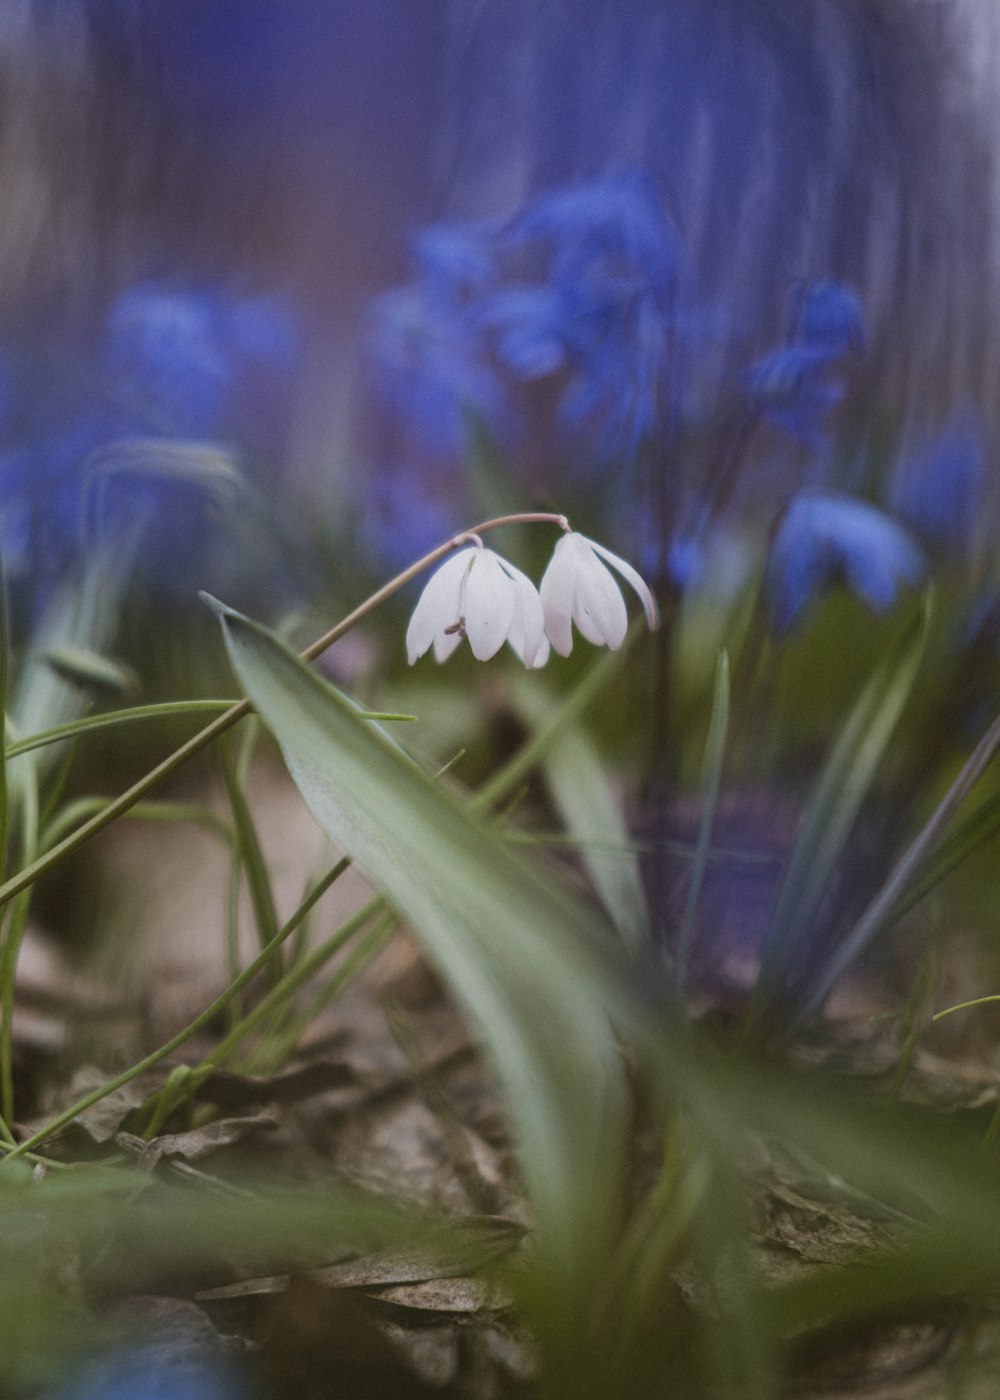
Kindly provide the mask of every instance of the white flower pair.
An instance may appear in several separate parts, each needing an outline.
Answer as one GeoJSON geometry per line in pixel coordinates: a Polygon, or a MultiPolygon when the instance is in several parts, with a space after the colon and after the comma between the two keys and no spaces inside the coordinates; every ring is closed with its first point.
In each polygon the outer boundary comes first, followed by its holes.
{"type": "Polygon", "coordinates": [[[430,579],[417,603],[406,633],[407,656],[411,665],[432,646],[436,660],[443,663],[466,635],[476,659],[489,660],[506,641],[529,669],[544,666],[551,647],[565,657],[572,651],[572,623],[588,641],[614,649],[620,647],[627,631],[627,613],[622,593],[608,566],[618,572],[639,595],[651,630],[658,625],[657,605],[648,586],[634,568],[609,550],[579,534],[567,531],[558,541],[538,591],[525,574],[479,541],[449,558],[430,579]]]}

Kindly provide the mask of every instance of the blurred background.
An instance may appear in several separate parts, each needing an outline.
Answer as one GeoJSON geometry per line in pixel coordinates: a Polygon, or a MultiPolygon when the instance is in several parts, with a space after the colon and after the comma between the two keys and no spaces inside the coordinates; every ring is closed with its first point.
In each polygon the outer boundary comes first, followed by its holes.
{"type": "MultiPolygon", "coordinates": [[[[479,519],[510,510],[552,509],[639,568],[657,592],[664,625],[604,672],[587,645],[527,676],[516,659],[404,662],[405,594],[333,649],[323,664],[364,703],[420,716],[403,737],[431,771],[460,758],[449,779],[476,788],[558,711],[567,722],[497,822],[602,904],[631,948],[649,935],[696,1013],[743,1016],[754,983],[767,1030],[819,1019],[841,951],[997,713],[1000,684],[998,201],[1000,6],[990,0],[22,0],[0,0],[0,549],[11,617],[8,738],[142,700],[233,694],[236,687],[202,588],[305,645],[421,552],[479,519]],[[597,673],[586,714],[559,703],[597,673]]],[[[334,860],[268,744],[247,724],[238,745],[184,771],[139,820],[120,823],[43,876],[30,906],[15,900],[2,944],[9,974],[23,932],[13,1033],[18,1114],[40,1113],[44,1087],[85,1060],[118,1068],[201,1013],[256,943],[246,872],[271,889],[276,926],[334,860]],[[230,815],[241,840],[220,845],[230,815]]],[[[998,1064],[990,1015],[927,1027],[930,1011],[999,984],[995,889],[1000,780],[990,771],[915,904],[894,903],[861,974],[836,982],[830,1041],[845,1024],[866,1078],[891,1065],[900,1089],[918,1042],[977,1056],[964,1090],[992,1113],[998,1064]]],[[[29,861],[191,733],[191,715],[104,731],[11,762],[10,870],[29,861]]],[[[354,871],[293,951],[304,960],[367,896],[354,871]]],[[[553,541],[549,532],[497,534],[495,544],[537,580],[553,541]]],[[[339,1054],[352,1003],[322,994],[311,1050],[339,1054]]],[[[410,945],[358,998],[414,982],[422,999],[433,980],[410,945]]],[[[770,1078],[738,1078],[739,1099],[806,1118],[804,1099],[775,1096],[770,1078]]],[[[736,1223],[697,1150],[692,1157],[717,1241],[736,1223]]],[[[7,1293],[21,1303],[23,1259],[52,1253],[19,1249],[7,1293]]],[[[675,1312],[686,1349],[699,1299],[675,1312]]],[[[822,1218],[844,1184],[822,1172],[822,1218]]],[[[925,1276],[900,1253],[901,1293],[925,1276]]],[[[876,1130],[853,1130],[887,1151],[882,1101],[876,1130]]],[[[976,1238],[970,1209],[954,1250],[976,1238]]]]}
{"type": "MultiPolygon", "coordinates": [[[[945,601],[932,650],[936,668],[897,765],[903,788],[929,802],[944,778],[914,779],[936,757],[944,775],[990,719],[1000,663],[1000,587],[996,551],[1000,248],[995,221],[1000,11],[982,0],[552,0],[214,1],[8,0],[0,9],[0,498],[3,554],[21,657],[12,712],[25,731],[70,716],[100,690],[94,655],[120,657],[119,692],[139,674],[149,696],[231,688],[212,620],[195,598],[203,587],[308,641],[389,574],[456,529],[497,511],[553,507],[639,565],[658,590],[666,622],[653,666],[629,698],[652,718],[627,734],[608,717],[604,741],[638,795],[637,825],[654,845],[692,824],[675,800],[697,781],[717,647],[725,641],[739,666],[740,736],[727,760],[733,801],[722,817],[733,843],[754,831],[764,863],[785,848],[805,775],[887,640],[883,615],[932,575],[945,601]]],[[[329,664],[363,696],[403,671],[401,612],[334,651],[329,664]]],[[[685,886],[668,859],[652,859],[650,901],[668,925],[685,886]]],[[[883,808],[867,839],[891,843],[913,813],[905,800],[883,808]]],[[[496,744],[518,732],[495,692],[482,690],[496,744]]],[[[423,707],[450,737],[471,722],[453,708],[423,707]]],[[[536,570],[544,557],[514,540],[515,562],[536,570]]],[[[474,669],[457,656],[448,679],[474,669]]]]}
{"type": "Polygon", "coordinates": [[[992,445],[997,427],[995,94],[998,16],[985,0],[941,6],[912,0],[575,0],[571,3],[317,0],[223,0],[152,6],[117,0],[7,0],[0,13],[0,475],[9,570],[39,581],[64,567],[94,509],[145,518],[142,568],[165,594],[188,600],[199,587],[265,588],[288,606],[329,585],[331,548],[392,563],[468,517],[472,490],[455,411],[476,414],[499,446],[525,506],[571,487],[620,520],[619,544],[656,550],[697,527],[750,366],[800,333],[803,288],[815,281],[849,287],[860,312],[844,385],[810,386],[812,418],[848,399],[840,441],[821,443],[808,422],[793,441],[764,434],[740,457],[741,481],[791,490],[806,480],[881,492],[895,465],[959,416],[992,445]],[[154,437],[222,447],[250,491],[237,510],[229,482],[189,460],[163,470],[120,445],[154,437]],[[553,310],[536,296],[583,266],[580,257],[632,300],[553,310]],[[581,344],[581,313],[606,346],[616,334],[619,378],[581,344]],[[649,403],[636,405],[635,373],[625,388],[624,355],[645,379],[649,403]],[[80,505],[96,471],[115,491],[80,505]],[[571,375],[579,404],[558,402],[571,375]],[[546,211],[545,198],[585,192],[546,211]]]}

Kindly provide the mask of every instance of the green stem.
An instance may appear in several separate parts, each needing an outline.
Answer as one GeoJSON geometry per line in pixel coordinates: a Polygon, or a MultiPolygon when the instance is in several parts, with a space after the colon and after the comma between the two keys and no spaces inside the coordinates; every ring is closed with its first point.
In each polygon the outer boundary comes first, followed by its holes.
{"type": "Polygon", "coordinates": [[[1000,1001],[1000,994],[988,994],[956,1004],[933,1014],[930,1019],[935,1022],[948,1016],[960,1011],[1000,1001]]]}
{"type": "MultiPolygon", "coordinates": [[[[240,969],[240,911],[239,907],[242,878],[242,858],[238,842],[234,839],[230,853],[228,879],[225,939],[225,962],[228,980],[232,983],[238,977],[240,969]]],[[[228,1009],[228,1022],[231,1029],[243,1018],[243,1008],[242,997],[237,993],[230,1001],[228,1009]]]]}
{"type": "Polygon", "coordinates": [[[125,708],[67,722],[7,745],[5,756],[9,759],[24,753],[91,731],[140,720],[217,713],[231,709],[236,701],[206,699],[177,702],[166,702],[125,708]]]}
{"type": "MultiPolygon", "coordinates": [[[[0,960],[0,999],[2,1003],[2,1023],[0,1027],[0,1113],[8,1124],[14,1116],[13,1049],[13,1011],[18,956],[26,925],[32,894],[31,888],[23,890],[11,907],[0,960]]],[[[29,760],[22,795],[22,848],[29,857],[38,849],[39,798],[36,767],[33,760],[29,760]]],[[[0,761],[0,769],[6,766],[0,761]]]]}
{"type": "MultiPolygon", "coordinates": [[[[243,764],[239,763],[239,772],[225,746],[220,748],[221,770],[233,817],[235,834],[242,867],[246,877],[260,948],[271,947],[279,927],[270,878],[264,856],[243,787],[243,764]]],[[[276,985],[282,974],[282,961],[279,948],[275,947],[267,973],[269,985],[276,985]]]]}
{"type": "MultiPolygon", "coordinates": [[[[0,908],[28,887],[65,857],[75,851],[133,807],[172,773],[251,712],[250,702],[244,699],[221,714],[90,819],[12,877],[0,884],[0,908]]],[[[315,641],[301,653],[303,659],[311,662],[419,574],[467,542],[472,535],[481,535],[504,525],[535,522],[556,524],[563,529],[569,528],[564,516],[546,512],[531,512],[497,517],[478,524],[468,531],[463,531],[429,552],[376,591],[339,623],[315,641]]]]}
{"type": "MultiPolygon", "coordinates": [[[[137,803],[127,814],[129,819],[165,823],[189,824],[199,826],[217,836],[229,847],[235,844],[235,834],[222,819],[208,809],[193,803],[162,801],[137,803]]],[[[62,834],[91,813],[102,811],[113,799],[102,797],[79,798],[66,807],[44,831],[42,844],[47,850],[62,838],[62,834]]]]}

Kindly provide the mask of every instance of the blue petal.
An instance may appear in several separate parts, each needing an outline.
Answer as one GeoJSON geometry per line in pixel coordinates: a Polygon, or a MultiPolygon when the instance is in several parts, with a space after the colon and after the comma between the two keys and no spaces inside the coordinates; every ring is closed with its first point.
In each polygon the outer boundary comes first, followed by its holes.
{"type": "Polygon", "coordinates": [[[202,293],[169,291],[151,282],[127,289],[114,302],[107,316],[104,361],[124,410],[145,424],[145,431],[187,436],[210,437],[218,432],[223,395],[229,384],[231,366],[225,348],[218,301],[202,293]]]}
{"type": "Polygon", "coordinates": [[[494,293],[484,300],[477,314],[477,323],[492,339],[501,362],[520,378],[527,380],[537,379],[560,370],[566,364],[568,335],[563,300],[554,288],[538,285],[515,285],[494,293]]]}
{"type": "Polygon", "coordinates": [[[467,313],[432,296],[424,286],[415,284],[383,293],[372,305],[368,346],[375,386],[390,420],[410,446],[436,459],[461,458],[467,445],[467,415],[472,413],[497,430],[505,416],[505,402],[498,379],[485,361],[478,334],[467,313]]]}
{"type": "Polygon", "coordinates": [[[425,227],[413,239],[413,259],[417,273],[428,287],[441,296],[459,298],[486,287],[495,276],[495,255],[487,225],[439,224],[425,227]]]}
{"type": "Polygon", "coordinates": [[[949,424],[908,459],[899,463],[891,491],[891,504],[928,546],[959,555],[973,544],[980,517],[986,481],[985,448],[981,426],[975,416],[967,412],[949,424]]]}
{"type": "Polygon", "coordinates": [[[749,406],[812,448],[818,446],[824,441],[823,425],[828,414],[843,397],[843,384],[827,377],[832,358],[827,350],[808,345],[791,345],[769,353],[754,363],[745,374],[745,389],[749,406]]]}
{"type": "Polygon", "coordinates": [[[861,352],[866,342],[863,312],[859,296],[853,289],[837,282],[827,280],[809,283],[803,292],[796,331],[797,338],[807,345],[833,356],[839,356],[850,351],[861,352]]]}
{"type": "Polygon", "coordinates": [[[818,591],[839,576],[876,611],[885,611],[893,604],[902,584],[916,585],[926,569],[923,556],[905,530],[885,513],[865,502],[843,494],[806,491],[791,503],[776,533],[765,578],[774,629],[780,633],[791,627],[818,591]]]}

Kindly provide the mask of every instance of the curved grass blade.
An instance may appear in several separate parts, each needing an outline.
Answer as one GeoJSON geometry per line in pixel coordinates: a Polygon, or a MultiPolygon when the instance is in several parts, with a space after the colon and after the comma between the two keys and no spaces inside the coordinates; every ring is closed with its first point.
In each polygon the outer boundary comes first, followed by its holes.
{"type": "Polygon", "coordinates": [[[727,739],[730,701],[729,665],[727,652],[723,649],[718,656],[712,708],[703,762],[702,811],[687,895],[678,940],[676,975],[679,991],[683,995],[697,911],[709,858],[712,832],[719,793],[727,739]]]}
{"type": "Polygon", "coordinates": [[[283,971],[282,949],[274,943],[279,927],[270,876],[250,809],[235,763],[224,745],[220,749],[220,766],[233,819],[237,859],[246,877],[260,948],[274,950],[267,969],[268,984],[272,987],[279,981],[283,971]]]}
{"type": "Polygon", "coordinates": [[[168,702],[130,707],[76,719],[30,735],[7,745],[5,756],[9,759],[42,747],[89,732],[140,720],[220,713],[233,706],[234,701],[220,701],[208,699],[199,701],[168,702]]]}
{"type": "Polygon", "coordinates": [[[924,649],[928,606],[926,602],[908,622],[873,673],[847,717],[806,806],[792,853],[780,888],[775,911],[762,954],[760,972],[748,1015],[748,1025],[754,1025],[770,1008],[800,942],[814,922],[835,869],[913,685],[924,649]]]}
{"type": "Polygon", "coordinates": [[[956,823],[927,859],[922,871],[906,888],[893,909],[886,926],[896,923],[972,854],[1000,833],[1000,793],[995,793],[986,799],[964,820],[956,823]]]}
{"type": "MultiPolygon", "coordinates": [[[[172,702],[161,702],[109,711],[68,722],[28,736],[7,745],[6,757],[11,758],[44,746],[94,731],[143,720],[220,714],[233,708],[238,702],[233,700],[204,699],[172,702]]],[[[364,717],[384,722],[413,722],[417,717],[409,714],[363,711],[364,717]]]]}
{"type": "MultiPolygon", "coordinates": [[[[234,832],[210,809],[194,803],[167,801],[137,803],[123,815],[125,819],[165,823],[189,824],[201,827],[219,837],[228,847],[235,844],[234,832]]],[[[103,811],[114,799],[103,797],[78,798],[64,806],[42,829],[41,849],[47,850],[57,845],[67,833],[96,813],[103,811]]]]}
{"type": "Polygon", "coordinates": [[[632,849],[621,806],[595,745],[577,722],[557,732],[546,722],[559,713],[559,704],[534,676],[524,675],[514,689],[519,710],[539,729],[545,724],[551,740],[544,752],[537,751],[546,783],[592,883],[625,946],[634,952],[645,946],[649,940],[645,901],[637,857],[632,849]]]}
{"type": "Polygon", "coordinates": [[[891,920],[907,888],[915,880],[946,825],[994,757],[1000,744],[1000,718],[997,718],[982,738],[928,821],[897,863],[889,877],[848,934],[839,944],[821,971],[803,1005],[802,1014],[807,1015],[819,1010],[837,980],[891,920]]]}

